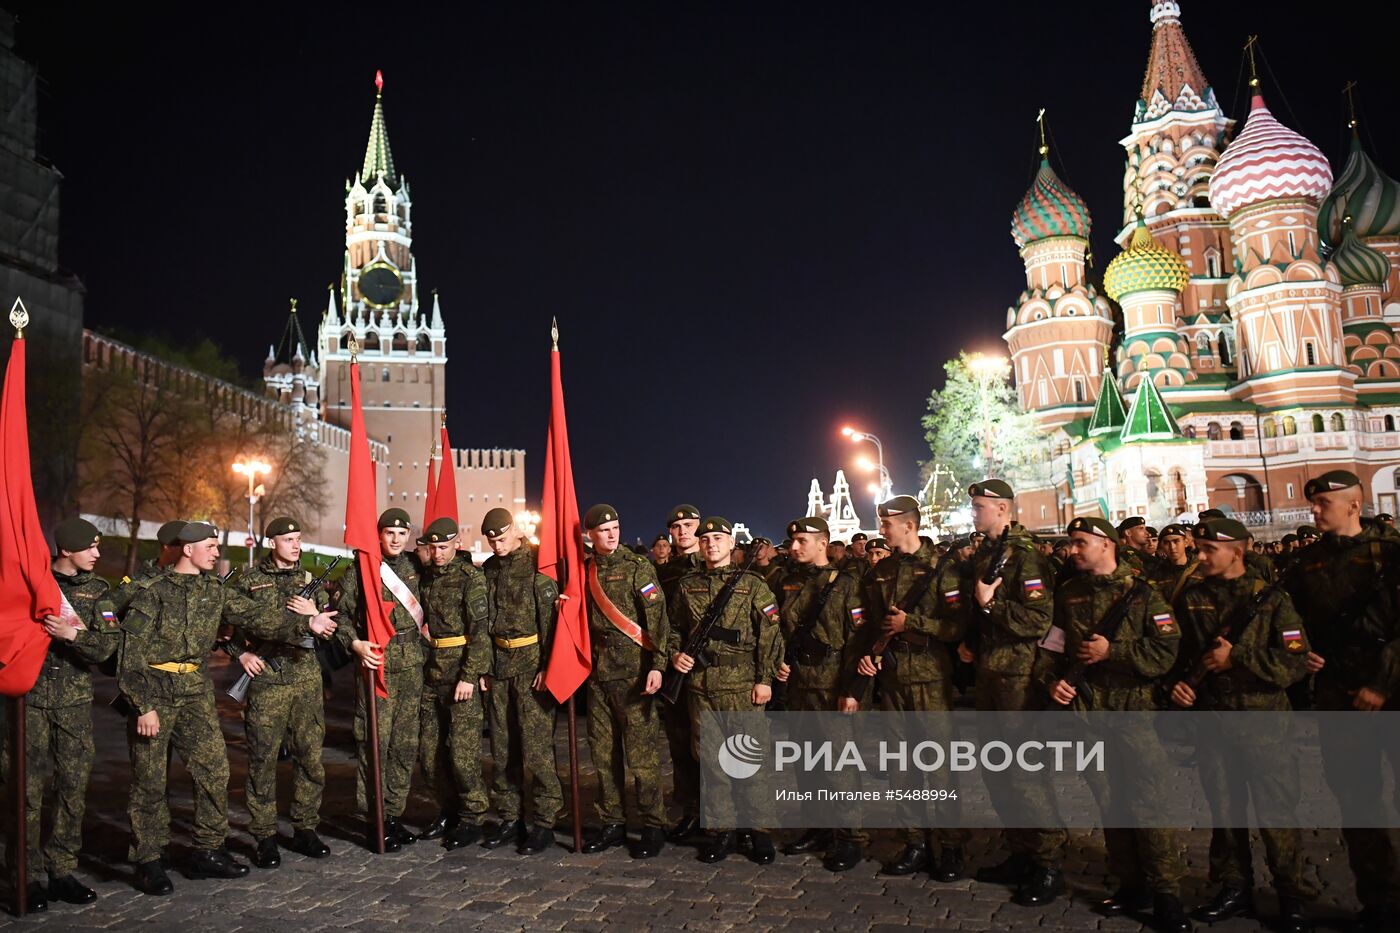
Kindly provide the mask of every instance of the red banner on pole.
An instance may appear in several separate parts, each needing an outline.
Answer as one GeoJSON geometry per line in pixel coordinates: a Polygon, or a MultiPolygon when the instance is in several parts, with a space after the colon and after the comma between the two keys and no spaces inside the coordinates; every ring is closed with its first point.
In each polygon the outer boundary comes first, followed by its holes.
{"type": "MultiPolygon", "coordinates": [[[[345,532],[345,545],[355,550],[367,620],[367,633],[372,643],[385,648],[395,633],[391,617],[393,603],[384,601],[380,574],[381,552],[377,525],[378,519],[373,464],[362,410],[359,365],[352,360],[350,371],[352,407],[351,441],[349,455],[345,532]]],[[[377,695],[387,698],[388,694],[382,666],[375,671],[374,684],[377,695]]]]}

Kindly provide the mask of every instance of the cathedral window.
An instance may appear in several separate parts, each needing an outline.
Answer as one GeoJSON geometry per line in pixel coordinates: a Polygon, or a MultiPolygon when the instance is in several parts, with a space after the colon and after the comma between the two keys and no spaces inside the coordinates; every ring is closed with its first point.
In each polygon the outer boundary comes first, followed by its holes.
{"type": "Polygon", "coordinates": [[[390,381],[390,371],[387,367],[382,369],[381,376],[381,381],[386,383],[390,381]]]}
{"type": "Polygon", "coordinates": [[[1285,416],[1282,421],[1283,436],[1289,436],[1296,435],[1297,431],[1296,419],[1292,416],[1285,416]]]}
{"type": "Polygon", "coordinates": [[[1334,412],[1331,417],[1330,422],[1330,427],[1333,432],[1341,432],[1345,430],[1345,421],[1341,412],[1334,412]]]}
{"type": "Polygon", "coordinates": [[[1222,367],[1231,365],[1232,359],[1232,346],[1226,334],[1223,332],[1219,335],[1218,342],[1219,355],[1222,367]]]}
{"type": "Polygon", "coordinates": [[[1085,402],[1085,387],[1082,379],[1076,378],[1074,382],[1074,390],[1076,402],[1085,402]]]}
{"type": "Polygon", "coordinates": [[[1383,422],[1385,431],[1390,432],[1395,431],[1395,420],[1394,415],[1386,414],[1383,422]]]}
{"type": "Polygon", "coordinates": [[[1311,416],[1312,431],[1315,433],[1322,433],[1325,429],[1325,422],[1323,417],[1320,413],[1316,413],[1311,416]]]}
{"type": "Polygon", "coordinates": [[[1305,351],[1306,365],[1313,366],[1317,364],[1315,344],[1311,341],[1306,341],[1304,347],[1305,351]]]}
{"type": "Polygon", "coordinates": [[[1298,254],[1296,245],[1295,234],[1290,230],[1287,235],[1289,246],[1291,256],[1296,257],[1298,254]]]}
{"type": "Polygon", "coordinates": [[[1277,436],[1277,425],[1271,417],[1263,421],[1263,436],[1266,438],[1273,438],[1277,436]]]}
{"type": "Polygon", "coordinates": [[[1244,434],[1243,425],[1239,421],[1235,421],[1230,424],[1229,435],[1231,440],[1243,440],[1244,434]]]}
{"type": "Polygon", "coordinates": [[[1212,421],[1207,424],[1207,438],[1210,440],[1220,440],[1222,436],[1222,428],[1219,422],[1212,421]]]}

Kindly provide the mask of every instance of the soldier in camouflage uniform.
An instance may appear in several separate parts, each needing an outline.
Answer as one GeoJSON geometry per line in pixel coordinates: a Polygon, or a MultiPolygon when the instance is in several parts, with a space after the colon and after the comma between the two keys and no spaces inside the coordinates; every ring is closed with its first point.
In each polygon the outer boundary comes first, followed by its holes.
{"type": "Polygon", "coordinates": [[[419,750],[424,774],[433,784],[442,811],[437,819],[421,836],[426,839],[444,837],[444,847],[451,850],[477,842],[488,803],[481,762],[481,740],[484,715],[480,689],[493,657],[487,630],[488,604],[486,577],[457,547],[460,528],[450,516],[431,522],[420,541],[429,549],[429,563],[422,574],[421,587],[429,639],[429,656],[425,669],[420,718],[419,750]]]}
{"type": "Polygon", "coordinates": [[[48,899],[84,905],[96,900],[96,893],[74,877],[81,845],[85,799],[95,753],[93,734],[91,665],[105,661],[117,651],[116,610],[108,584],[92,572],[100,554],[100,535],[95,526],[77,517],[61,523],[53,530],[57,553],[51,568],[64,602],[59,615],[46,617],[43,625],[52,640],[33,688],[26,696],[26,807],[28,862],[28,910],[46,910],[48,899]],[[51,838],[40,847],[44,796],[52,788],[51,838]],[[49,880],[47,893],[39,881],[46,869],[49,880]]]}
{"type": "MultiPolygon", "coordinates": [[[[959,650],[962,661],[975,664],[977,710],[1015,712],[1045,709],[1046,700],[1040,674],[1037,644],[1051,628],[1054,584],[1052,568],[1038,551],[1028,530],[1010,518],[1014,492],[1005,481],[990,479],[970,486],[974,526],[983,539],[966,567],[961,597],[969,615],[967,640],[959,650]],[[1001,574],[990,585],[982,580],[1001,563],[1001,574]]],[[[1000,864],[979,870],[977,880],[1016,886],[1015,902],[1024,906],[1039,906],[1050,902],[1064,891],[1064,880],[1058,866],[1068,836],[1063,829],[1004,829],[1011,855],[1000,864]]],[[[1041,827],[1058,823],[1056,804],[1046,776],[1010,771],[986,775],[990,799],[999,812],[1031,812],[1038,815],[1041,827]]],[[[1006,724],[1014,732],[1014,716],[1006,724]]]]}
{"type": "MultiPolygon", "coordinates": [[[[1063,634],[1063,654],[1050,695],[1055,704],[1080,710],[1138,712],[1155,710],[1155,684],[1175,665],[1181,634],[1166,602],[1143,578],[1115,557],[1119,534],[1105,519],[1078,516],[1068,524],[1072,559],[1080,573],[1057,592],[1055,603],[1055,629],[1063,634]],[[1126,608],[1115,630],[1103,631],[1100,627],[1107,616],[1126,608]]],[[[1099,904],[1099,911],[1108,915],[1134,913],[1152,905],[1156,930],[1189,933],[1191,926],[1179,899],[1183,866],[1174,830],[1122,828],[1123,818],[1145,816],[1153,803],[1171,793],[1164,780],[1167,759],[1154,729],[1118,729],[1104,735],[1114,761],[1132,769],[1130,777],[1116,775],[1111,782],[1102,772],[1086,771],[1084,775],[1103,813],[1109,872],[1118,877],[1119,889],[1099,904]]]]}
{"type": "Polygon", "coordinates": [[[137,885],[145,894],[164,895],[174,890],[160,862],[169,837],[167,774],[170,749],[178,750],[194,781],[194,851],[186,870],[191,878],[234,878],[246,875],[248,867],[232,858],[224,846],[228,830],[227,797],[229,766],[206,662],[222,622],[248,621],[263,608],[210,573],[218,560],[217,529],[203,522],[190,522],[180,532],[181,558],[163,573],[142,581],[122,620],[117,685],[138,715],[128,730],[133,773],[129,807],[132,835],[129,857],[137,866],[137,885]]]}
{"type": "Polygon", "coordinates": [[[1169,605],[1174,605],[1175,601],[1188,585],[1200,582],[1203,576],[1198,567],[1198,563],[1187,555],[1187,544],[1191,541],[1192,531],[1187,526],[1173,523],[1163,528],[1159,536],[1158,553],[1152,567],[1145,573],[1145,577],[1169,605]]]}
{"type": "Polygon", "coordinates": [[[317,835],[325,777],[321,758],[325,724],[320,667],[316,660],[313,637],[330,635],[335,629],[334,621],[319,623],[314,619],[329,602],[323,592],[302,608],[307,614],[279,613],[314,577],[300,565],[302,526],[292,518],[274,518],[264,529],[272,550],[231,584],[263,608],[238,627],[225,649],[252,679],[248,687],[245,723],[248,750],[247,803],[256,847],[253,862],[262,869],[281,864],[277,838],[277,767],[280,747],[287,740],[292,764],[292,800],[290,816],[295,830],[288,848],[313,858],[324,858],[330,852],[317,835]]]}
{"type": "MultiPolygon", "coordinates": [[[[1298,552],[1297,570],[1286,583],[1313,645],[1306,662],[1315,676],[1315,705],[1318,710],[1367,712],[1400,709],[1400,607],[1395,590],[1400,579],[1400,537],[1395,530],[1361,519],[1362,491],[1356,474],[1338,469],[1311,480],[1304,486],[1321,539],[1298,552]]],[[[1400,840],[1395,829],[1368,828],[1360,821],[1342,831],[1362,910],[1358,928],[1369,930],[1393,929],[1392,919],[1400,913],[1400,840]]],[[[1327,776],[1346,816],[1350,802],[1373,801],[1381,796],[1385,757],[1393,769],[1400,769],[1400,739],[1378,747],[1366,732],[1330,727],[1320,733],[1327,776]]]]}
{"type": "MultiPolygon", "coordinates": [[[[1290,710],[1286,689],[1306,676],[1307,637],[1289,595],[1248,570],[1244,561],[1247,530],[1237,521],[1216,518],[1196,527],[1194,534],[1203,580],[1186,588],[1177,600],[1176,615],[1182,629],[1181,652],[1171,699],[1180,708],[1284,713],[1290,710]]],[[[1253,862],[1246,819],[1251,797],[1257,811],[1275,817],[1293,810],[1300,794],[1297,762],[1282,729],[1264,727],[1278,723],[1278,717],[1266,717],[1246,729],[1231,728],[1230,720],[1220,720],[1198,751],[1203,786],[1214,816],[1210,850],[1210,880],[1220,887],[1211,902],[1194,912],[1195,919],[1210,923],[1253,912],[1253,862]]],[[[1260,827],[1259,831],[1279,898],[1283,933],[1302,933],[1309,929],[1303,905],[1318,893],[1303,875],[1301,835],[1297,829],[1260,827]]]]}
{"type": "Polygon", "coordinates": [[[664,845],[666,822],[659,751],[661,738],[656,695],[662,684],[669,630],[663,594],[650,561],[620,546],[620,521],[616,509],[601,503],[590,508],[584,518],[585,532],[593,547],[587,566],[588,616],[593,665],[588,682],[588,740],[600,788],[597,809],[601,824],[586,835],[582,852],[596,853],[626,842],[624,804],[627,770],[633,775],[642,825],[640,840],[630,851],[634,858],[654,858],[664,845]]]}
{"type": "MultiPolygon", "coordinates": [[[[668,841],[679,842],[691,837],[699,829],[699,767],[694,755],[688,706],[683,692],[679,701],[672,705],[662,704],[662,715],[673,771],[673,801],[681,809],[681,816],[668,833],[668,841]]],[[[682,577],[704,567],[696,534],[701,516],[697,507],[689,504],[679,504],[668,512],[668,528],[673,544],[670,560],[658,568],[658,580],[668,607],[672,606],[682,577]]]]}
{"type": "MultiPolygon", "coordinates": [[[[840,708],[844,671],[852,664],[853,638],[863,620],[864,608],[859,575],[830,565],[825,557],[830,527],[821,517],[802,517],[788,524],[787,532],[792,544],[793,566],[775,579],[773,588],[779,600],[779,616],[783,620],[784,658],[777,671],[777,680],[785,684],[784,703],[786,711],[830,712],[840,708]]],[[[782,849],[788,855],[825,850],[823,864],[831,871],[847,871],[860,862],[868,834],[845,828],[835,831],[812,828],[782,849]]]]}
{"type": "MultiPolygon", "coordinates": [[[[406,551],[411,521],[406,511],[391,507],[378,518],[382,563],[397,579],[398,594],[383,580],[368,584],[360,578],[358,563],[344,576],[338,605],[339,617],[335,637],[370,670],[383,668],[388,697],[375,696],[377,714],[384,817],[384,851],[393,852],[417,839],[401,822],[410,789],[417,757],[424,672],[424,642],[419,628],[424,622],[419,593],[419,576],[415,559],[406,551]],[[392,606],[391,619],[395,632],[387,646],[371,643],[363,593],[368,588],[392,606]]],[[[367,814],[369,848],[378,851],[373,815],[369,809],[368,683],[365,676],[358,676],[354,733],[358,753],[356,793],[357,807],[367,814]]]]}
{"type": "Polygon", "coordinates": [[[557,771],[554,739],[555,709],[552,697],[545,691],[544,680],[557,608],[558,592],[554,580],[537,572],[535,558],[508,511],[500,507],[487,512],[481,526],[494,554],[483,565],[488,589],[489,632],[495,649],[487,695],[495,773],[490,794],[501,821],[487,829],[483,846],[489,849],[517,840],[519,854],[536,854],[554,845],[553,828],[563,809],[562,790],[557,771]],[[528,834],[524,833],[522,791],[528,776],[530,786],[528,805],[533,824],[528,834]]]}
{"type": "MultiPolygon", "coordinates": [[[[700,546],[705,568],[688,574],[681,580],[671,607],[672,626],[668,650],[673,668],[689,676],[686,694],[691,715],[694,760],[700,762],[698,718],[705,713],[761,710],[772,697],[771,685],[782,657],[782,644],[776,600],[760,576],[745,571],[724,610],[703,665],[697,670],[697,659],[682,651],[691,634],[729,578],[738,571],[730,564],[734,544],[732,523],[718,516],[705,519],[700,526],[700,546]]],[[[717,822],[697,857],[706,864],[721,861],[737,849],[738,835],[733,825],[734,801],[725,791],[730,781],[710,760],[702,764],[709,770],[717,822]]],[[[770,863],[777,856],[769,833],[755,826],[748,858],[759,864],[770,863]]],[[[751,806],[759,785],[752,782],[734,790],[751,806]]]]}
{"type": "MultiPolygon", "coordinates": [[[[966,633],[967,613],[959,564],[951,557],[938,558],[932,542],[919,536],[920,512],[916,498],[899,495],[878,505],[881,534],[892,548],[892,556],[876,565],[865,578],[864,604],[871,617],[857,638],[858,648],[851,655],[858,660],[853,673],[866,678],[878,675],[883,710],[905,712],[926,711],[949,712],[953,707],[953,665],[950,645],[957,645],[966,633]],[[870,658],[880,640],[888,645],[878,664],[870,658]]],[[[927,869],[936,882],[952,882],[966,875],[965,850],[969,832],[953,825],[929,829],[907,826],[899,832],[905,847],[897,859],[883,866],[883,874],[901,876],[927,869]],[[931,850],[935,843],[939,849],[936,863],[931,850]]],[[[847,697],[862,702],[864,689],[854,689],[848,677],[847,697]]],[[[952,773],[939,773],[940,787],[955,788],[952,773]]]]}
{"type": "Polygon", "coordinates": [[[181,545],[177,537],[187,522],[174,520],[162,524],[157,532],[157,540],[160,546],[159,554],[156,558],[142,561],[130,576],[124,576],[115,589],[112,597],[115,603],[118,617],[122,616],[137,592],[139,583],[157,576],[164,570],[175,563],[181,555],[181,545]]]}
{"type": "MultiPolygon", "coordinates": [[[[1250,546],[1245,555],[1245,562],[1247,567],[1258,576],[1271,583],[1275,581],[1275,568],[1273,562],[1266,556],[1253,550],[1253,534],[1249,539],[1250,546]]],[[[1227,517],[1221,509],[1210,508],[1200,512],[1198,516],[1198,522],[1204,522],[1227,517]]]]}
{"type": "Polygon", "coordinates": [[[1121,521],[1116,528],[1119,541],[1118,562],[1129,566],[1134,572],[1151,578],[1154,574],[1160,572],[1157,559],[1148,552],[1150,540],[1145,518],[1141,516],[1130,516],[1121,521]]]}

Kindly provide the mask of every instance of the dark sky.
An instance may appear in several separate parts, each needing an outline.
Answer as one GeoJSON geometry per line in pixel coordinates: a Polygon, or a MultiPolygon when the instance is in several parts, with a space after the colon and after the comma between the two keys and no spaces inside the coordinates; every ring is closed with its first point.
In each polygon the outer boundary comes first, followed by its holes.
{"type": "MultiPolygon", "coordinates": [[[[414,186],[415,249],[422,287],[440,289],[449,334],[451,434],[457,446],[526,447],[532,500],[538,498],[548,406],[548,320],[559,315],[578,497],[617,505],[628,537],[652,532],[665,508],[682,499],[772,534],[803,509],[808,482],[850,467],[855,453],[837,431],[848,419],[882,436],[897,490],[914,491],[925,398],[959,348],[1001,351],[1006,309],[1024,285],[1008,219],[1034,173],[1035,111],[1047,107],[1057,171],[1091,204],[1100,269],[1114,255],[1126,135],[1151,41],[1147,0],[1068,4],[578,4],[422,5],[228,7],[225,18],[181,7],[7,1],[21,14],[20,49],[43,73],[43,153],[65,173],[62,260],[86,282],[88,326],[152,327],[189,340],[208,334],[254,373],[284,324],[289,296],[317,310],[342,263],[344,180],[361,164],[372,107],[374,69],[384,69],[386,114],[396,164],[414,186]]],[[[1334,16],[1322,3],[1184,3],[1183,20],[1203,68],[1232,116],[1246,116],[1240,52],[1248,33],[1262,34],[1266,93],[1277,117],[1317,141],[1338,168],[1345,149],[1343,83],[1359,80],[1369,146],[1385,169],[1400,174],[1400,131],[1391,118],[1400,4],[1370,4],[1363,15],[1334,16]]]]}

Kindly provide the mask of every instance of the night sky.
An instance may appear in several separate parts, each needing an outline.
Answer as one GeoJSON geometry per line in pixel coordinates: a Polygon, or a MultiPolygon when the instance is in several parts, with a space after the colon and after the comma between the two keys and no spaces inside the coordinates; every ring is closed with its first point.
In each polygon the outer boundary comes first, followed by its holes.
{"type": "MultiPolygon", "coordinates": [[[[1098,270],[1118,251],[1110,240],[1120,218],[1123,149],[1151,41],[1147,0],[1068,4],[602,4],[424,5],[225,5],[222,19],[197,8],[8,1],[20,15],[20,53],[41,67],[41,152],[64,173],[62,260],[87,284],[87,326],[156,329],[189,341],[208,334],[253,375],[286,321],[288,297],[300,298],[309,334],[342,263],[344,181],[362,162],[378,68],[384,70],[386,119],[396,165],[413,186],[415,250],[423,295],[438,287],[448,328],[450,428],[455,445],[527,448],[531,499],[538,500],[548,408],[548,321],[557,314],[580,507],[602,499],[619,507],[626,538],[654,534],[668,506],[684,500],[771,534],[803,510],[809,480],[848,468],[866,521],[871,507],[840,425],[854,422],[882,436],[897,491],[914,491],[924,447],[919,419],[946,360],[963,348],[1004,353],[1005,312],[1025,283],[1007,222],[1035,171],[1035,111],[1047,107],[1055,170],[1091,205],[1098,270]]],[[[1337,8],[1318,3],[1183,3],[1183,22],[1207,77],[1233,117],[1247,115],[1241,51],[1248,33],[1262,35],[1265,91],[1275,115],[1319,144],[1339,170],[1346,149],[1343,83],[1358,80],[1366,144],[1385,170],[1400,175],[1400,132],[1393,118],[1400,4],[1337,8]]]]}

